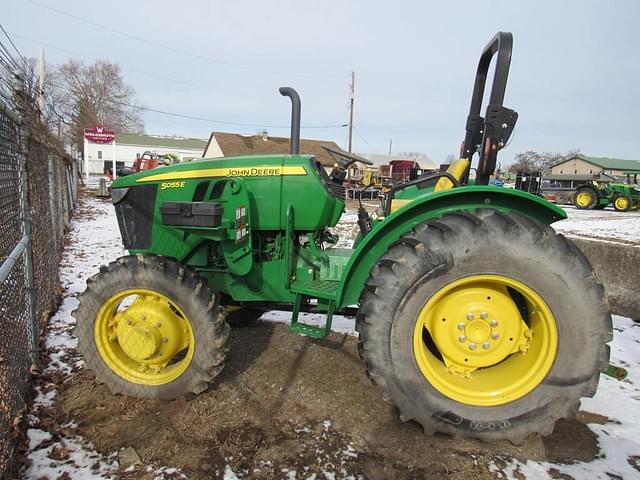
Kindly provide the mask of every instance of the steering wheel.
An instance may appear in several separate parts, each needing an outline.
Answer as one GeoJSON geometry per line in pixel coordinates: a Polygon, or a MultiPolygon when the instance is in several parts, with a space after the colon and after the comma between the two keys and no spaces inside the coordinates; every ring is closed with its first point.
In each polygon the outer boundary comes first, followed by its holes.
{"type": "Polygon", "coordinates": [[[327,151],[334,159],[339,165],[341,169],[345,169],[351,164],[356,162],[360,162],[368,165],[372,165],[374,163],[358,155],[351,153],[345,151],[340,149],[336,149],[327,145],[321,145],[321,147],[327,151]]]}

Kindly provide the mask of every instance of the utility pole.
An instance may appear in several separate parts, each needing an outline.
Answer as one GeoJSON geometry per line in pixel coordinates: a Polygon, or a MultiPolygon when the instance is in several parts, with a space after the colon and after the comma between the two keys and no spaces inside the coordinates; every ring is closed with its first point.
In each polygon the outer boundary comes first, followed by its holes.
{"type": "Polygon", "coordinates": [[[41,116],[44,116],[45,104],[44,88],[45,76],[45,59],[44,48],[41,48],[39,76],[39,107],[41,116]]]}
{"type": "Polygon", "coordinates": [[[354,95],[355,87],[355,73],[356,72],[352,71],[350,89],[350,104],[349,111],[350,109],[349,118],[349,125],[348,146],[348,152],[352,154],[352,144],[353,122],[354,95]]]}
{"type": "MultiPolygon", "coordinates": [[[[352,154],[352,144],[353,122],[354,93],[355,87],[355,73],[356,72],[352,71],[351,78],[350,90],[349,113],[349,120],[348,143],[348,152],[352,154]]],[[[350,184],[351,176],[351,165],[347,169],[347,184],[350,184]]]]}
{"type": "Polygon", "coordinates": [[[388,154],[391,155],[392,149],[392,138],[390,138],[389,145],[389,149],[388,154]]]}

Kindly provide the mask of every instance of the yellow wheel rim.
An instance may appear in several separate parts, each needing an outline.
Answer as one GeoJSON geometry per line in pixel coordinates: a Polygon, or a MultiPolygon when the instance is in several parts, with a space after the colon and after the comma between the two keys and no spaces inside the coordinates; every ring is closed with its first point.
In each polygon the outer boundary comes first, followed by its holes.
{"type": "Polygon", "coordinates": [[[558,335],[555,320],[548,306],[533,289],[514,279],[496,275],[476,275],[461,279],[444,287],[433,295],[419,313],[413,336],[413,350],[418,367],[429,383],[442,394],[461,403],[476,406],[493,406],[502,405],[524,397],[541,383],[554,364],[558,343],[558,335]],[[518,302],[529,318],[524,321],[518,302]]]}
{"type": "Polygon", "coordinates": [[[617,199],[616,197],[614,204],[617,210],[625,210],[629,208],[629,200],[625,197],[618,197],[617,199]]]}
{"type": "Polygon", "coordinates": [[[581,191],[583,192],[579,192],[576,196],[576,203],[581,207],[588,207],[592,202],[592,195],[590,192],[586,191],[581,191]]]}
{"type": "Polygon", "coordinates": [[[96,319],[94,331],[95,340],[98,352],[105,364],[115,373],[124,379],[137,384],[150,385],[162,385],[173,381],[185,372],[194,356],[195,340],[192,326],[182,309],[165,295],[155,291],[146,289],[127,289],[111,297],[101,306],[96,319]]]}

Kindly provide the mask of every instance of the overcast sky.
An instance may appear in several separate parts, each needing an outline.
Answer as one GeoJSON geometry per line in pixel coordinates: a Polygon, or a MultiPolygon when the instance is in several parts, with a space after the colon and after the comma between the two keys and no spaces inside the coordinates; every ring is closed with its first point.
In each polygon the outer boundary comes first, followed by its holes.
{"type": "MultiPolygon", "coordinates": [[[[62,63],[71,57],[89,61],[108,59],[121,65],[126,82],[135,88],[137,99],[146,107],[219,121],[253,124],[249,126],[183,119],[149,112],[144,114],[146,132],[207,138],[212,129],[252,135],[266,127],[271,135],[288,136],[290,104],[276,89],[284,84],[296,88],[302,97],[302,126],[333,126],[348,122],[348,88],[352,69],[356,76],[354,151],[386,154],[392,138],[392,152],[421,151],[440,163],[448,154],[457,153],[462,139],[476,66],[481,50],[499,29],[514,34],[514,49],[505,105],[518,111],[520,116],[511,144],[502,153],[502,163],[509,163],[516,153],[527,150],[564,152],[578,148],[587,155],[640,159],[639,117],[640,111],[640,2],[636,1],[425,1],[241,1],[147,1],[5,0],[1,22],[25,56],[37,57],[43,45],[48,63],[62,63]],[[125,34],[149,40],[143,42],[125,34]]],[[[333,140],[346,149],[347,128],[303,128],[303,137],[333,140]]]]}

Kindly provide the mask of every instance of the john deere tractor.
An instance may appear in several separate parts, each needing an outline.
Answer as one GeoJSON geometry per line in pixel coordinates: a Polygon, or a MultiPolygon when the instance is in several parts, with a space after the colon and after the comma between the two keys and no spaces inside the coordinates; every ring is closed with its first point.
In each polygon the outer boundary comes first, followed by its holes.
{"type": "Polygon", "coordinates": [[[578,187],[572,199],[574,206],[579,209],[604,209],[611,203],[615,210],[621,212],[637,209],[640,207],[640,187],[624,183],[600,183],[595,181],[591,181],[578,187]]]}
{"type": "Polygon", "coordinates": [[[364,209],[359,212],[359,234],[352,248],[337,248],[333,228],[345,210],[345,174],[350,163],[369,161],[341,150],[327,148],[337,163],[329,174],[315,157],[299,153],[300,99],[291,87],[279,90],[292,101],[291,154],[210,159],[164,167],[120,178],[113,183],[112,197],[124,245],[130,254],[114,261],[88,280],[76,313],[79,348],[98,382],[105,383],[113,392],[141,398],[175,399],[204,393],[224,365],[229,333],[227,313],[251,315],[266,309],[291,309],[291,331],[317,338],[329,335],[334,314],[354,314],[359,335],[359,351],[371,379],[399,409],[401,421],[417,420],[427,433],[442,432],[458,436],[519,441],[532,432],[550,434],[557,419],[574,416],[581,397],[594,395],[600,372],[607,367],[612,325],[602,290],[587,259],[572,243],[549,226],[566,216],[563,210],[529,193],[488,186],[498,155],[513,131],[518,113],[503,106],[512,48],[512,34],[499,32],[484,49],[478,65],[461,157],[448,170],[396,186],[387,194],[382,215],[372,220],[364,209]],[[324,326],[302,324],[299,312],[323,312],[327,317],[324,326]],[[480,114],[489,67],[495,58],[495,69],[485,115],[480,114]],[[476,153],[475,176],[469,172],[476,153]]]}

